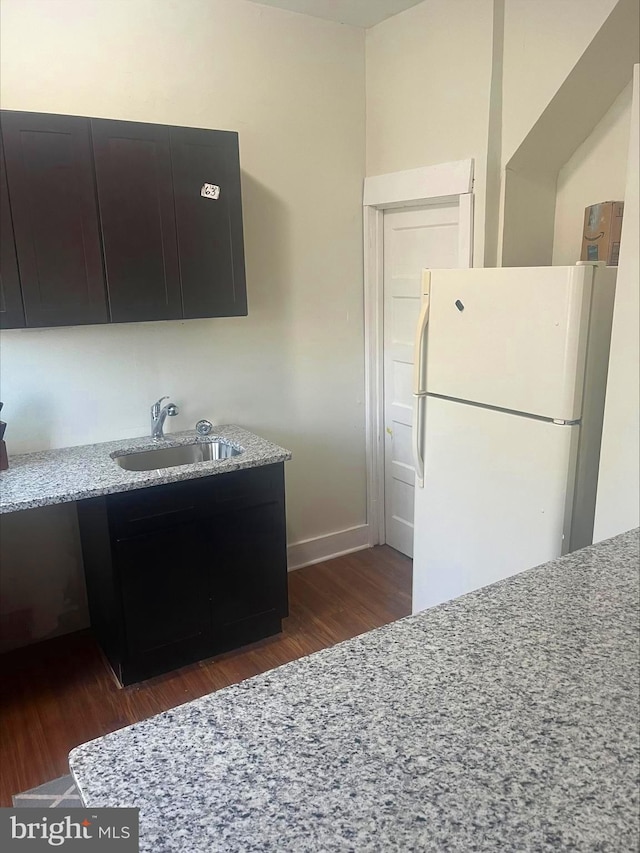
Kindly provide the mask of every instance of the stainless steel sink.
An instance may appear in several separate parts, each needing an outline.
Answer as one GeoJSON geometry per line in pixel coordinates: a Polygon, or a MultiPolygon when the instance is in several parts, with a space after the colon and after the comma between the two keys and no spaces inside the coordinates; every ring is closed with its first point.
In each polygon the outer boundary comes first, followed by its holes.
{"type": "Polygon", "coordinates": [[[170,447],[165,447],[116,456],[113,460],[124,469],[132,471],[146,471],[184,465],[207,461],[222,460],[239,455],[243,450],[221,440],[170,447]]]}

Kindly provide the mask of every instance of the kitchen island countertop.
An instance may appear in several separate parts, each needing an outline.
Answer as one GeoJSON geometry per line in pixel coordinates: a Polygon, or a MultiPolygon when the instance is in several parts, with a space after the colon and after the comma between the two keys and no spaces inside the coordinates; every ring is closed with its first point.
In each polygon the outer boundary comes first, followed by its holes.
{"type": "Polygon", "coordinates": [[[0,514],[138,489],[286,461],[291,458],[291,452],[236,425],[215,426],[207,438],[198,438],[194,431],[186,431],[167,435],[161,443],[154,442],[150,437],[134,438],[16,455],[10,457],[10,468],[0,473],[0,514]],[[140,471],[125,470],[114,461],[114,457],[136,452],[216,440],[218,437],[242,448],[242,454],[227,459],[199,462],[172,467],[140,471]]]}
{"type": "Polygon", "coordinates": [[[74,749],[69,762],[86,806],[140,806],[142,851],[321,853],[415,851],[636,851],[638,846],[639,696],[638,579],[638,534],[635,530],[582,550],[202,698],[74,749]]]}

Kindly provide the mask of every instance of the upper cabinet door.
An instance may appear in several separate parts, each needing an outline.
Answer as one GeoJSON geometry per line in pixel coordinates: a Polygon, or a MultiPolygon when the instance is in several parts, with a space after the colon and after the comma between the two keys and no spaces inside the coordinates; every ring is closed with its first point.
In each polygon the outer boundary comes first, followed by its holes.
{"type": "Polygon", "coordinates": [[[175,319],[182,316],[169,139],[169,130],[166,126],[119,121],[91,119],[100,212],[111,317],[113,322],[175,319]]]}
{"type": "Polygon", "coordinates": [[[237,133],[231,132],[172,127],[170,131],[176,215],[184,318],[246,315],[247,311],[238,140],[237,133]]]}
{"type": "Polygon", "coordinates": [[[57,326],[108,322],[108,318],[98,225],[88,119],[79,117],[2,111],[2,128],[11,210],[27,326],[57,326]]]}
{"type": "Polygon", "coordinates": [[[24,327],[25,323],[17,261],[15,251],[14,238],[3,152],[0,138],[0,329],[24,327]]]}

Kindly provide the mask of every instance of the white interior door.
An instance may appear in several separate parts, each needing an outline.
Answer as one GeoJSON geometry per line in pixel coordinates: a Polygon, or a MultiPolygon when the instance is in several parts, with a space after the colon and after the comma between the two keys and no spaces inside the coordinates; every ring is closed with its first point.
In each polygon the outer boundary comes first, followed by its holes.
{"type": "Polygon", "coordinates": [[[385,542],[408,556],[413,556],[414,471],[411,450],[413,348],[421,300],[421,272],[423,268],[447,268],[467,265],[460,248],[466,242],[460,237],[458,198],[453,202],[434,204],[423,207],[384,211],[384,335],[383,342],[385,454],[384,468],[385,524],[385,542]]]}

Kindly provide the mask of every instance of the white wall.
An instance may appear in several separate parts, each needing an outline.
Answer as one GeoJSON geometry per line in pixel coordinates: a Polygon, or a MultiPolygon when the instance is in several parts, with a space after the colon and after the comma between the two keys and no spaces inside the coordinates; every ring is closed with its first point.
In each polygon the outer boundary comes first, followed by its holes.
{"type": "MultiPolygon", "coordinates": [[[[364,450],[361,197],[364,168],[364,31],[238,0],[2,0],[0,95],[3,108],[63,113],[238,130],[240,141],[249,316],[242,318],[4,332],[1,338],[1,383],[9,453],[148,434],[148,406],[165,393],[181,406],[181,414],[168,423],[173,430],[192,428],[199,416],[220,423],[236,422],[293,450],[294,459],[286,465],[289,541],[293,543],[364,524],[366,507],[364,450]]],[[[12,574],[30,537],[40,557],[64,587],[58,555],[72,553],[67,527],[43,526],[35,513],[28,524],[21,518],[20,529],[32,528],[32,537],[21,536],[17,555],[7,546],[3,554],[3,572],[12,574]]],[[[14,543],[10,517],[4,519],[5,542],[14,543]]],[[[5,608],[12,609],[10,590],[4,584],[5,608]]]]}
{"type": "Polygon", "coordinates": [[[637,0],[535,0],[505,0],[503,74],[503,102],[501,152],[503,171],[498,237],[498,253],[504,266],[553,263],[553,244],[558,172],[593,129],[630,77],[632,64],[637,53],[637,0]]]}
{"type": "Polygon", "coordinates": [[[591,134],[576,151],[559,172],[557,181],[552,264],[556,265],[573,264],[580,258],[585,207],[605,200],[624,200],[629,139],[632,86],[630,82],[591,134]]]}
{"type": "Polygon", "coordinates": [[[640,243],[640,144],[639,137],[640,115],[640,65],[634,68],[633,99],[630,124],[631,130],[628,152],[628,169],[625,193],[625,207],[616,290],[609,369],[607,386],[594,532],[594,540],[599,541],[640,525],[640,243]]]}
{"type": "Polygon", "coordinates": [[[476,233],[474,264],[482,265],[484,249],[484,211],[492,56],[493,0],[426,0],[366,31],[366,128],[367,147],[366,170],[368,176],[475,157],[476,233]]]}
{"type": "Polygon", "coordinates": [[[505,165],[526,136],[616,4],[617,0],[505,0],[503,91],[502,159],[505,165]]]}

